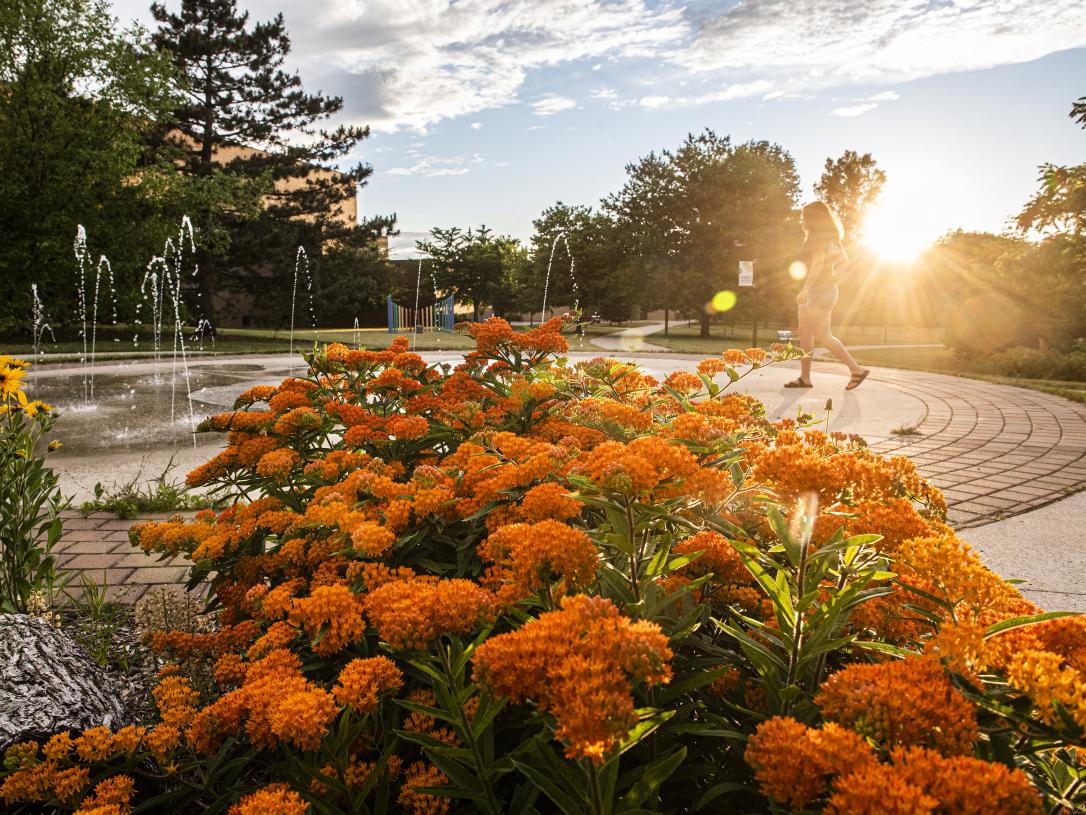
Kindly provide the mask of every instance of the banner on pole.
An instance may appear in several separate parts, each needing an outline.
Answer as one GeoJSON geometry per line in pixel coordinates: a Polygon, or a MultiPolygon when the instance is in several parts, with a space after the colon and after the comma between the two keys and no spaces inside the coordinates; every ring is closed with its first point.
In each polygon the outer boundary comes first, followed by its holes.
{"type": "Polygon", "coordinates": [[[754,261],[739,261],[739,271],[738,286],[743,287],[754,287],[754,261]]]}

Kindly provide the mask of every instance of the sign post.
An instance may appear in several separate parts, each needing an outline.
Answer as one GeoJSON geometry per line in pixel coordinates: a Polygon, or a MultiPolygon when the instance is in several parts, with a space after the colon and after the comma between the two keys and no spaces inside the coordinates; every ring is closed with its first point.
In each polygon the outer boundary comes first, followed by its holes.
{"type": "Polygon", "coordinates": [[[739,261],[739,268],[738,287],[750,287],[752,290],[752,347],[758,347],[758,315],[757,288],[754,281],[754,261],[739,261]]]}

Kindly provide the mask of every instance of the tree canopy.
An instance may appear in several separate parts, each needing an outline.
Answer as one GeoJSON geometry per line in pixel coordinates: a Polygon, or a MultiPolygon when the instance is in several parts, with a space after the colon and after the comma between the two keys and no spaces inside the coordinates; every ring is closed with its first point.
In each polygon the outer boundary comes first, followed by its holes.
{"type": "Polygon", "coordinates": [[[22,0],[0,5],[0,235],[0,320],[24,325],[30,312],[30,283],[36,283],[55,322],[70,318],[75,276],[72,246],[78,224],[86,226],[94,253],[108,253],[127,293],[133,287],[129,267],[145,263],[153,250],[160,250],[167,230],[175,229],[179,201],[184,199],[170,168],[143,151],[144,136],[176,101],[170,86],[170,63],[156,53],[142,30],[121,28],[103,0],[22,0]]]}
{"type": "Polygon", "coordinates": [[[432,271],[437,288],[453,295],[458,302],[472,305],[473,319],[478,320],[484,308],[500,300],[511,281],[512,274],[521,252],[518,242],[514,239],[496,235],[484,225],[464,231],[457,227],[431,229],[431,240],[417,242],[417,248],[430,257],[432,271]]]}
{"type": "Polygon", "coordinates": [[[654,153],[627,167],[627,180],[622,190],[604,200],[603,207],[615,220],[620,242],[639,268],[648,288],[657,292],[651,306],[682,309],[700,314],[703,336],[708,336],[709,304],[716,292],[736,286],[739,260],[757,260],[763,285],[773,288],[797,237],[795,210],[799,186],[793,159],[782,147],[760,140],[737,145],[708,129],[700,134],[690,134],[677,149],[654,153]]]}
{"type": "Polygon", "coordinates": [[[837,159],[827,158],[820,180],[813,186],[815,194],[835,209],[841,218],[847,242],[858,243],[863,236],[863,222],[869,208],[877,201],[886,179],[885,172],[877,166],[877,162],[870,153],[861,154],[852,150],[847,150],[837,159]]]}

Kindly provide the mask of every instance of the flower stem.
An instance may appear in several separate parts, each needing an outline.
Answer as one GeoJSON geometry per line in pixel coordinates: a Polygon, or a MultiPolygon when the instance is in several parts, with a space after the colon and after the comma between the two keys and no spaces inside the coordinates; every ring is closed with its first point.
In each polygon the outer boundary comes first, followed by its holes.
{"type": "MultiPolygon", "coordinates": [[[[485,761],[472,728],[470,721],[462,706],[457,711],[462,731],[474,758],[475,769],[483,786],[486,797],[487,811],[493,815],[502,815],[502,809],[494,794],[493,789],[490,783],[485,761]]],[[[443,668],[454,697],[458,697],[461,687],[458,679],[454,674],[445,645],[439,644],[437,649],[440,655],[443,668]]]]}
{"type": "Polygon", "coordinates": [[[589,784],[590,800],[592,815],[604,815],[605,810],[603,804],[602,795],[599,784],[598,771],[595,764],[591,759],[585,760],[589,784]]]}

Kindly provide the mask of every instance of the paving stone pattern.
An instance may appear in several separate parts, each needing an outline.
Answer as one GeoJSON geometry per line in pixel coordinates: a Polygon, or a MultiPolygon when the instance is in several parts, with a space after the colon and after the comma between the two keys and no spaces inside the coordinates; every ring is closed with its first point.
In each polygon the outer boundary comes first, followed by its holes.
{"type": "MultiPolygon", "coordinates": [[[[950,376],[876,368],[871,378],[922,400],[926,409],[916,435],[898,436],[873,444],[873,449],[882,454],[906,455],[918,464],[919,471],[943,490],[949,505],[949,521],[957,530],[975,527],[1041,507],[1086,487],[1086,406],[1043,393],[950,376]]],[[[152,586],[181,583],[186,576],[185,560],[178,558],[161,561],[129,545],[128,530],[135,520],[120,520],[112,513],[96,512],[86,517],[76,510],[65,514],[65,533],[57,547],[62,567],[89,571],[91,578],[109,583],[109,596],[132,604],[152,586]]],[[[164,514],[139,519],[166,518],[164,514]]]]}
{"type": "MultiPolygon", "coordinates": [[[[128,531],[134,524],[148,520],[165,520],[170,514],[147,515],[137,519],[120,520],[115,513],[94,511],[85,517],[79,510],[64,511],[64,534],[53,551],[57,554],[60,568],[83,571],[90,580],[108,585],[107,594],[108,599],[132,605],[154,586],[166,585],[179,586],[187,579],[188,561],[181,557],[160,560],[158,555],[149,555],[129,542],[128,531]]],[[[78,579],[69,586],[70,591],[79,591],[78,579]]],[[[190,518],[195,513],[179,513],[190,518]]]]}
{"type": "Polygon", "coordinates": [[[900,436],[872,445],[879,453],[909,456],[928,480],[942,489],[949,505],[948,522],[958,530],[978,526],[1042,507],[1086,487],[1086,405],[1044,393],[964,378],[920,372],[877,369],[871,378],[921,399],[927,410],[915,436],[900,436]]]}

